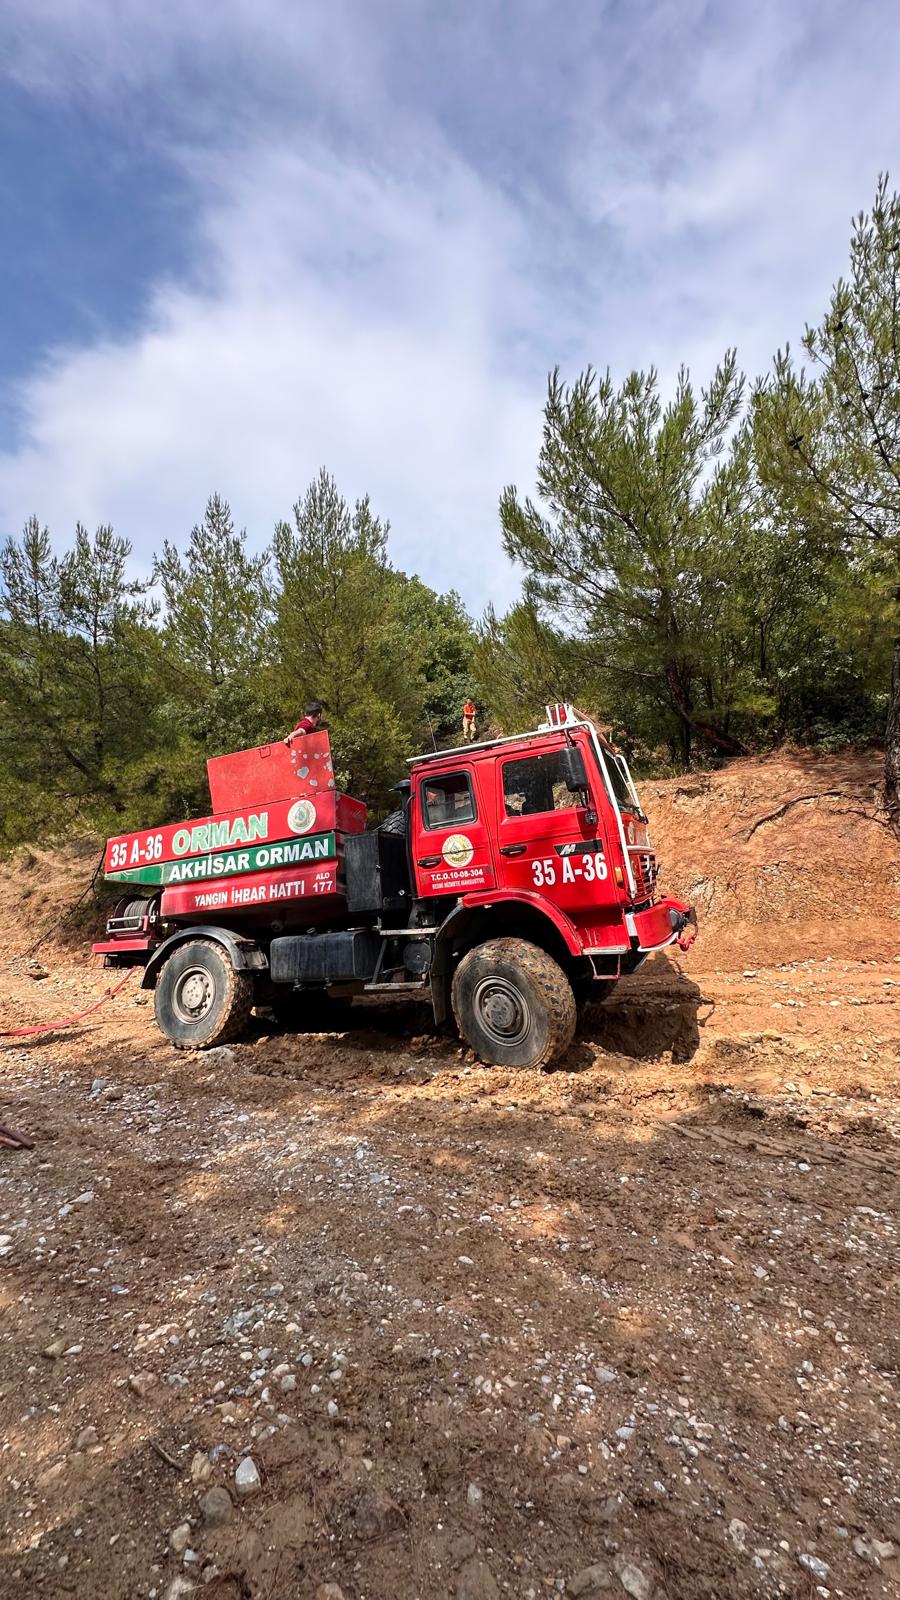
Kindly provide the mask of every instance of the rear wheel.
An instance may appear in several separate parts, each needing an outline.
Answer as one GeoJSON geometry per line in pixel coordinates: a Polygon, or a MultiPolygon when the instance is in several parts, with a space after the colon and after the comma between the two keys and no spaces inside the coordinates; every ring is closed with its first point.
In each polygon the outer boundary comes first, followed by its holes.
{"type": "Polygon", "coordinates": [[[461,1035],[480,1058],[492,1064],[516,1067],[543,1067],[563,1053],[571,1043],[576,1027],[576,1003],[569,980],[559,964],[542,949],[520,938],[501,938],[475,947],[464,956],[455,972],[452,989],[453,1010],[461,1035]]]}
{"type": "Polygon", "coordinates": [[[250,974],[234,971],[227,953],[222,947],[210,941],[193,940],[176,949],[162,967],[155,990],[154,1007],[157,1026],[176,1048],[197,1050],[236,1039],[244,1029],[253,1006],[253,982],[250,974]]]}

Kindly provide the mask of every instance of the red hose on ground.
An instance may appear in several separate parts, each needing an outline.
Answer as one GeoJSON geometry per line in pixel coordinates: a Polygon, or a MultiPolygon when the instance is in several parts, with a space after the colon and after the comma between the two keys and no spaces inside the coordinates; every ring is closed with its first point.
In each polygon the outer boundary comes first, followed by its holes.
{"type": "Polygon", "coordinates": [[[130,968],[123,979],[93,1004],[84,1010],[66,1019],[18,1029],[0,1030],[0,1038],[21,1037],[49,1031],[57,1031],[74,1024],[98,1009],[121,990],[131,977],[136,968],[130,968]]]}

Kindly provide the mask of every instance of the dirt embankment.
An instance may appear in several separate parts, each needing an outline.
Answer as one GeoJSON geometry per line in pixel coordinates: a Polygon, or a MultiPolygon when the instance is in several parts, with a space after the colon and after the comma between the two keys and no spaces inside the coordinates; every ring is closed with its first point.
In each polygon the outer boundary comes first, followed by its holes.
{"type": "Polygon", "coordinates": [[[33,953],[45,962],[90,963],[90,943],[101,935],[107,909],[117,897],[104,888],[99,872],[102,862],[102,840],[87,837],[78,841],[21,848],[0,861],[0,961],[19,963],[33,953]]]}
{"type": "MultiPolygon", "coordinates": [[[[0,1150],[0,1592],[5,1600],[442,1600],[831,1600],[883,1600],[900,1595],[900,1257],[900,982],[897,848],[867,815],[877,762],[866,757],[740,762],[709,778],[645,786],[667,887],[697,900],[703,933],[691,954],[660,956],[587,1015],[568,1057],[549,1074],[483,1068],[416,1009],[365,1010],[344,1035],[291,1035],[258,1018],[244,1042],[196,1059],[170,1050],[130,988],[78,1027],[0,1045],[0,1118],[32,1133],[33,1152],[0,1150]]],[[[0,1028],[67,1014],[103,990],[104,978],[84,961],[93,910],[78,910],[36,952],[46,976],[28,976],[27,951],[89,883],[94,846],[81,856],[40,850],[0,875],[0,926],[14,931],[0,960],[0,1028]]]]}
{"type": "Polygon", "coordinates": [[[900,846],[877,816],[875,793],[881,772],[881,757],[875,752],[818,757],[807,753],[740,760],[715,773],[642,785],[642,795],[650,815],[658,857],[663,865],[662,890],[684,896],[696,905],[703,933],[702,963],[724,968],[763,962],[844,955],[855,958],[895,953],[900,939],[900,846]]]}

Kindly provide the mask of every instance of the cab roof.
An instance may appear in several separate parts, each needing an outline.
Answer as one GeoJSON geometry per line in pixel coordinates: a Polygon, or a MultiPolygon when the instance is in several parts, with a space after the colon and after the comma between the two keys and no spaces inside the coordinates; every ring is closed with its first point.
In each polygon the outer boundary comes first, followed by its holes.
{"type": "Polygon", "coordinates": [[[514,744],[546,737],[554,733],[566,733],[577,727],[585,728],[599,743],[603,748],[614,754],[619,753],[589,716],[566,702],[546,706],[547,720],[535,729],[517,734],[424,753],[407,759],[411,768],[427,763],[433,763],[489,751],[500,746],[514,744]]]}
{"type": "Polygon", "coordinates": [[[546,726],[526,732],[507,736],[502,736],[489,740],[467,743],[462,745],[420,754],[406,759],[411,767],[427,763],[436,763],[451,758],[464,756],[468,757],[501,746],[521,743],[539,738],[544,739],[549,735],[563,730],[546,726]]]}

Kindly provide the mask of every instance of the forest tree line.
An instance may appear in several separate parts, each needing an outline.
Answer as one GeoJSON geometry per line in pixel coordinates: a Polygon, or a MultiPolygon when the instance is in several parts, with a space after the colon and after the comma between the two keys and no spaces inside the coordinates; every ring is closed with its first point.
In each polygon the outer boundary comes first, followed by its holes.
{"type": "Polygon", "coordinates": [[[351,505],[324,469],[260,551],[235,524],[228,503],[216,493],[184,543],[165,541],[145,582],[135,579],[128,540],[110,527],[79,528],[63,550],[36,516],[0,552],[0,847],[69,830],[116,832],[207,811],[206,757],[282,736],[312,696],[325,700],[341,783],[383,811],[409,754],[458,741],[462,702],[476,698],[482,733],[531,727],[545,702],[570,698],[610,725],[640,771],[679,770],[792,740],[822,748],[885,742],[885,812],[900,827],[900,198],[882,178],[871,210],[853,221],[848,275],[837,282],[819,323],[807,329],[801,358],[779,351],[769,374],[749,385],[731,349],[703,389],[684,370],[667,398],[654,371],[631,373],[621,384],[590,368],[572,381],[550,374],[534,499],[509,486],[500,497],[500,537],[523,579],[520,599],[504,614],[471,619],[456,593],[441,594],[391,565],[388,527],[365,498],[351,505]]]}

